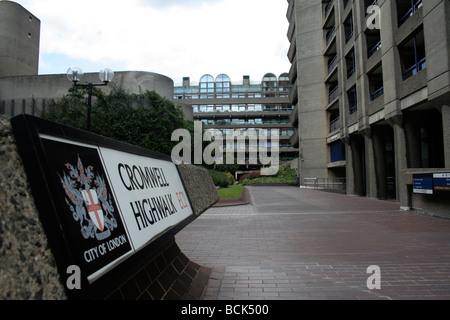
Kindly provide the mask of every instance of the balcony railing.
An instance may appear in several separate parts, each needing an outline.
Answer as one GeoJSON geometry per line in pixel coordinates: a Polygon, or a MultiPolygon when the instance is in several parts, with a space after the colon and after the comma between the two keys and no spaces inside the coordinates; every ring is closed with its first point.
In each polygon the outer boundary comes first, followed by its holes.
{"type": "Polygon", "coordinates": [[[334,34],[336,29],[336,28],[335,24],[331,29],[331,30],[328,31],[326,35],[326,45],[328,46],[329,43],[333,37],[334,34]]]}
{"type": "Polygon", "coordinates": [[[330,121],[330,131],[329,131],[330,133],[336,131],[340,129],[340,117],[335,118],[334,120],[330,121]]]}
{"type": "Polygon", "coordinates": [[[330,73],[336,65],[337,63],[337,54],[336,54],[333,59],[331,59],[328,63],[328,74],[330,74],[330,73]]]}
{"type": "Polygon", "coordinates": [[[426,58],[423,58],[423,59],[419,61],[411,67],[404,71],[403,74],[403,80],[405,80],[411,76],[416,74],[420,71],[426,68],[426,58]]]}
{"type": "Polygon", "coordinates": [[[371,101],[373,101],[384,94],[384,88],[382,85],[382,87],[374,91],[370,94],[371,101]]]}
{"type": "Polygon", "coordinates": [[[330,91],[328,99],[328,103],[330,103],[336,99],[338,97],[339,93],[339,86],[334,87],[331,91],[330,91]]]}
{"type": "Polygon", "coordinates": [[[368,53],[368,57],[371,57],[376,51],[380,50],[382,46],[381,41],[381,40],[371,48],[368,53]]]}
{"type": "Polygon", "coordinates": [[[334,0],[330,0],[326,7],[325,6],[324,17],[326,18],[333,4],[334,0]]]}
{"type": "Polygon", "coordinates": [[[301,186],[307,188],[318,189],[333,190],[337,192],[345,192],[346,188],[346,178],[304,178],[304,184],[301,186]]]}
{"type": "Polygon", "coordinates": [[[399,26],[403,24],[406,20],[422,7],[422,0],[419,0],[412,2],[412,6],[403,16],[399,18],[399,26]]]}
{"type": "Polygon", "coordinates": [[[347,71],[347,79],[351,77],[355,72],[356,71],[356,67],[354,65],[352,68],[347,71]]]}

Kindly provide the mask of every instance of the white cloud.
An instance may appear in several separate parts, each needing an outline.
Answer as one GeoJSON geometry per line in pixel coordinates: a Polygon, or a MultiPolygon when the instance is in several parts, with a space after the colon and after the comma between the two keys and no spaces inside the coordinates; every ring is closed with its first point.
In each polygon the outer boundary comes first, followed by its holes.
{"type": "Polygon", "coordinates": [[[209,73],[215,76],[221,73],[227,73],[233,81],[240,81],[243,75],[250,75],[252,80],[259,80],[267,72],[279,74],[288,70],[290,66],[286,56],[289,45],[286,35],[288,26],[286,18],[287,0],[233,0],[209,1],[193,0],[185,2],[173,1],[173,5],[158,6],[156,0],[79,0],[75,1],[47,0],[17,0],[27,9],[41,20],[41,54],[62,54],[68,56],[68,67],[70,59],[97,62],[100,70],[109,63],[115,66],[121,66],[123,70],[139,70],[157,72],[168,76],[180,83],[183,76],[190,76],[192,81],[198,81],[203,74],[209,73]]]}

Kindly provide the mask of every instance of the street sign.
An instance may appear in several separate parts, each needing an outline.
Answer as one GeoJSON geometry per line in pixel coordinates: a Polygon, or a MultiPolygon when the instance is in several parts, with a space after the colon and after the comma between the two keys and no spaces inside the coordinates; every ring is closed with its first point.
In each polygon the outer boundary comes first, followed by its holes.
{"type": "Polygon", "coordinates": [[[433,187],[433,174],[414,174],[413,177],[413,193],[422,194],[428,194],[432,195],[434,190],[433,187]]]}
{"type": "Polygon", "coordinates": [[[436,173],[438,174],[433,174],[433,176],[434,190],[439,191],[450,191],[450,173],[436,173]]]}
{"type": "Polygon", "coordinates": [[[22,115],[11,119],[13,129],[29,180],[42,223],[49,239],[60,273],[65,274],[68,266],[80,266],[84,288],[94,288],[120,273],[117,269],[125,270],[144,257],[156,249],[163,239],[173,235],[195,219],[191,205],[177,168],[172,162],[171,157],[93,134],[26,115],[22,115]]]}

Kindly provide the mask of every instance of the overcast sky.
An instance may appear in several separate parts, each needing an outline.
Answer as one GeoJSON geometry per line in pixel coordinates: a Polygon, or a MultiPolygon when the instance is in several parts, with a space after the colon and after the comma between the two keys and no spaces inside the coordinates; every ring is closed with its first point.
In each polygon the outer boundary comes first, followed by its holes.
{"type": "Polygon", "coordinates": [[[260,81],[265,73],[271,72],[277,75],[289,71],[290,65],[287,56],[289,45],[287,37],[288,23],[286,16],[288,4],[286,0],[83,0],[73,1],[51,0],[15,0],[41,20],[40,64],[39,74],[52,74],[65,73],[70,66],[79,66],[86,72],[97,72],[107,66],[115,71],[127,71],[134,70],[160,73],[173,79],[176,84],[181,84],[183,76],[189,76],[194,83],[198,82],[201,76],[208,73],[215,77],[222,73],[228,74],[233,82],[241,82],[243,75],[250,75],[251,80],[260,81]]]}

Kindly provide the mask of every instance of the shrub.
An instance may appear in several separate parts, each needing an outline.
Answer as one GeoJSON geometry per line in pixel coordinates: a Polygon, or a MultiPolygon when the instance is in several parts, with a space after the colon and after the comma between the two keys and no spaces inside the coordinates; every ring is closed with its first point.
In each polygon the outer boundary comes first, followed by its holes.
{"type": "Polygon", "coordinates": [[[260,177],[261,175],[259,171],[257,172],[250,172],[245,174],[239,178],[240,183],[241,182],[245,180],[252,180],[260,177]]]}
{"type": "Polygon", "coordinates": [[[214,170],[209,170],[210,174],[215,185],[223,188],[228,186],[231,185],[230,181],[228,178],[227,174],[223,172],[219,172],[214,170]]]}

